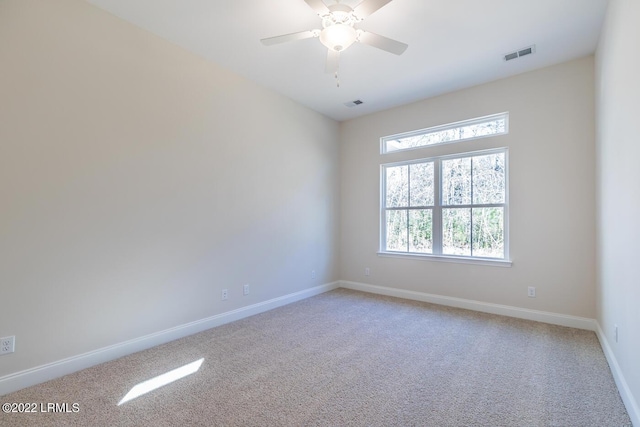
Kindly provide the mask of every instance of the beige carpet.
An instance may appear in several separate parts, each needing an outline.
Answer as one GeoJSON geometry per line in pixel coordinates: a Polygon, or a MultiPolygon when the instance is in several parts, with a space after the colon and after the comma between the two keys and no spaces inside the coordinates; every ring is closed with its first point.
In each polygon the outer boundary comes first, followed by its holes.
{"type": "Polygon", "coordinates": [[[71,425],[86,426],[500,426],[632,426],[594,332],[580,330],[373,295],[340,289],[110,362],[0,398],[0,402],[69,403],[79,403],[78,413],[0,414],[1,426],[71,425]],[[137,384],[200,359],[205,358],[198,372],[118,406],[118,402],[137,384]]]}

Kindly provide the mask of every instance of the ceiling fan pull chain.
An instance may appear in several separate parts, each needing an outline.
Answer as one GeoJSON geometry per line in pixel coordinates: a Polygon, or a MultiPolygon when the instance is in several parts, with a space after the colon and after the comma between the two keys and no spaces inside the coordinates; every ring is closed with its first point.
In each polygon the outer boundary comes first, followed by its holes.
{"type": "Polygon", "coordinates": [[[336,84],[338,88],[340,87],[339,72],[339,68],[340,52],[338,52],[338,56],[336,65],[336,69],[335,74],[336,84]]]}

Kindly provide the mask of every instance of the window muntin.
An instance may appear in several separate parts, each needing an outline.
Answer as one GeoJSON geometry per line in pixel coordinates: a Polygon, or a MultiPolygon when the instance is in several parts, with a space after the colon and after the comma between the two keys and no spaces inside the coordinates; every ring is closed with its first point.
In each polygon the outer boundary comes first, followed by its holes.
{"type": "Polygon", "coordinates": [[[429,128],[410,132],[393,135],[381,138],[381,153],[388,153],[423,147],[430,145],[454,142],[503,134],[508,133],[508,112],[463,121],[429,128]]]}
{"type": "Polygon", "coordinates": [[[381,251],[389,253],[425,254],[477,258],[505,259],[507,255],[506,235],[507,209],[507,149],[494,150],[382,165],[382,219],[381,251]]]}

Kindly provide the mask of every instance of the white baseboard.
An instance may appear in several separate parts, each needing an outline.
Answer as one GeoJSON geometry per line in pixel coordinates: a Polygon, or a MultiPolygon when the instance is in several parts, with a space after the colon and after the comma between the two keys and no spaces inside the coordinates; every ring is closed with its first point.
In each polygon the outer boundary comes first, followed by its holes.
{"type": "Polygon", "coordinates": [[[138,338],[127,341],[47,364],[8,375],[0,378],[0,396],[59,377],[102,363],[109,361],[190,335],[218,326],[283,306],[304,299],[338,288],[338,281],[283,296],[192,322],[138,338]]]}
{"type": "Polygon", "coordinates": [[[340,281],[339,286],[344,288],[389,296],[432,303],[441,305],[518,318],[580,329],[596,331],[596,321],[592,319],[535,310],[526,309],[510,306],[488,303],[465,299],[437,295],[414,291],[400,289],[347,281],[340,281]]]}
{"type": "Polygon", "coordinates": [[[640,426],[640,407],[630,390],[611,347],[599,323],[596,321],[596,332],[602,348],[611,370],[620,394],[629,415],[634,426],[640,426]]]}

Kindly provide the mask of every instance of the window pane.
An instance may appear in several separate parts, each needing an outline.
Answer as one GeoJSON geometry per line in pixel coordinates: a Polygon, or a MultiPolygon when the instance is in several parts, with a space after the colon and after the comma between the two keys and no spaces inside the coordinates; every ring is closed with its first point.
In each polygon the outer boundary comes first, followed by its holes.
{"type": "Polygon", "coordinates": [[[386,250],[391,251],[400,251],[407,252],[408,248],[407,239],[407,210],[388,210],[386,213],[386,250]]]}
{"type": "Polygon", "coordinates": [[[473,256],[497,258],[504,258],[504,208],[501,207],[497,208],[473,208],[473,256]]]}
{"type": "Polygon", "coordinates": [[[410,206],[434,206],[434,166],[433,162],[410,165],[410,206]]]}
{"type": "Polygon", "coordinates": [[[392,167],[386,167],[386,207],[404,207],[408,206],[408,165],[392,167]]]}
{"type": "Polygon", "coordinates": [[[432,253],[432,209],[426,209],[424,210],[413,210],[409,211],[409,252],[432,253]]]}
{"type": "Polygon", "coordinates": [[[508,114],[500,114],[479,119],[472,119],[461,123],[438,126],[413,132],[391,136],[383,138],[383,152],[390,152],[454,141],[458,141],[467,139],[501,134],[506,133],[507,129],[508,114]]]}
{"type": "Polygon", "coordinates": [[[401,150],[436,144],[452,141],[459,140],[459,129],[453,128],[455,129],[450,129],[417,135],[386,141],[386,151],[389,152],[401,150]]]}
{"type": "Polygon", "coordinates": [[[476,137],[492,135],[504,133],[506,132],[506,119],[507,118],[503,117],[498,119],[489,121],[482,123],[473,124],[465,127],[461,129],[461,139],[474,138],[476,137]]]}
{"type": "Polygon", "coordinates": [[[460,255],[471,256],[471,209],[466,208],[464,209],[443,209],[442,228],[443,254],[460,255]]]}
{"type": "Polygon", "coordinates": [[[501,203],[505,203],[505,157],[504,153],[500,153],[482,156],[473,157],[472,161],[473,171],[473,203],[478,204],[501,203]]]}
{"type": "Polygon", "coordinates": [[[442,203],[444,206],[449,205],[471,204],[471,158],[454,159],[442,161],[442,203]]]}

